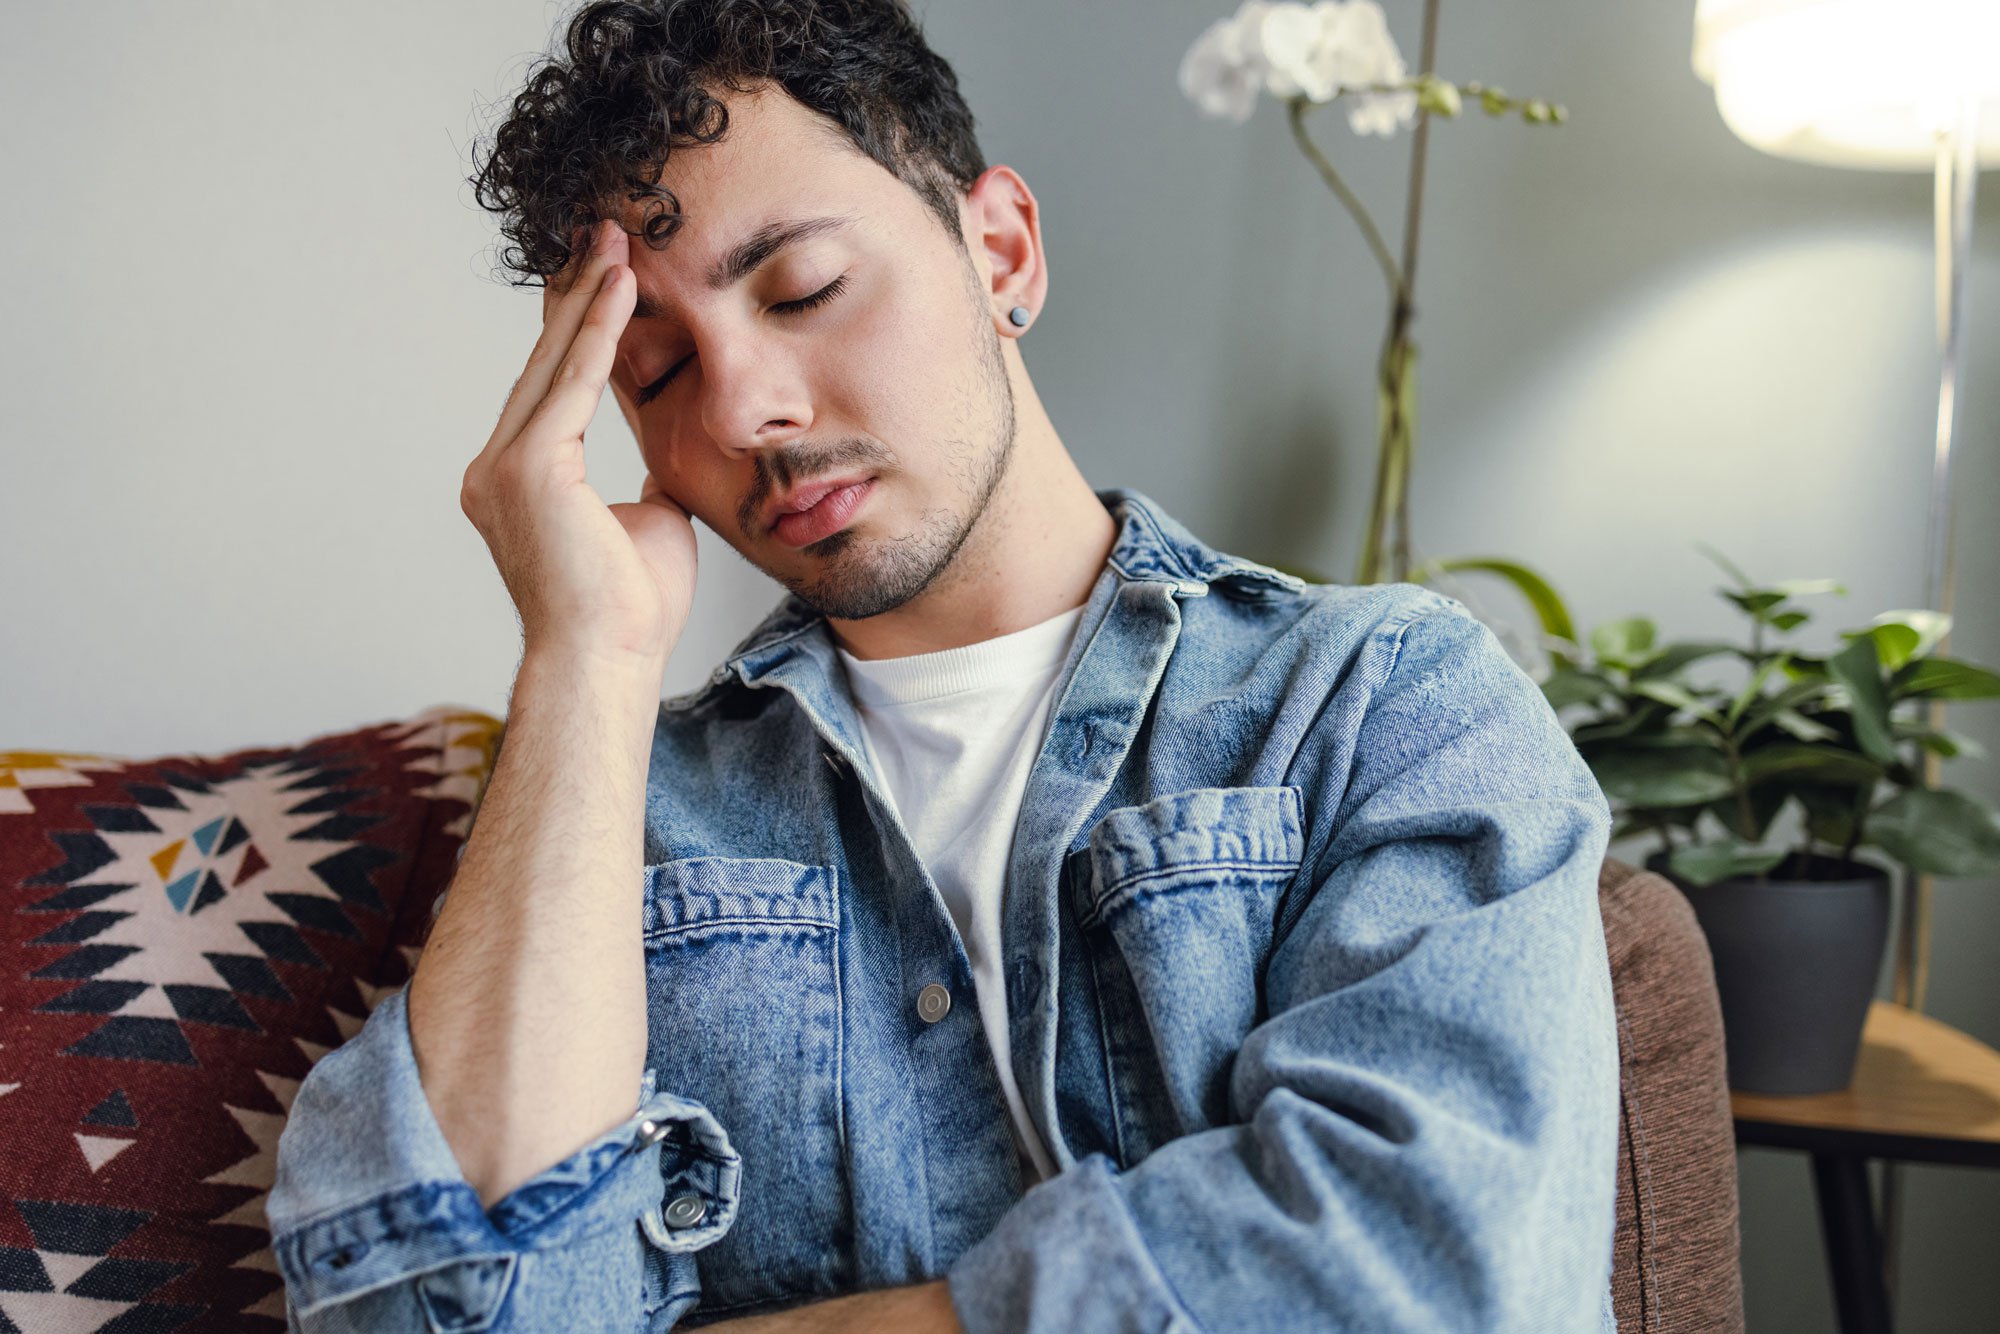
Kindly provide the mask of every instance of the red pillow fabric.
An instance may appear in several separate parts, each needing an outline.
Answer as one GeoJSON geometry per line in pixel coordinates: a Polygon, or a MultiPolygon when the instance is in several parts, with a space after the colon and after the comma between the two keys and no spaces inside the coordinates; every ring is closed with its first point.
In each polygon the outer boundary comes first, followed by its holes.
{"type": "Polygon", "coordinates": [[[0,1328],[50,1333],[285,1328],[282,1283],[271,1254],[263,1202],[273,1181],[277,1139],[296,1089],[315,1060],[356,1032],[380,997],[406,981],[467,832],[497,749],[501,721],[483,713],[443,705],[404,719],[279,747],[140,760],[74,753],[0,750],[0,1174],[0,1328]]]}

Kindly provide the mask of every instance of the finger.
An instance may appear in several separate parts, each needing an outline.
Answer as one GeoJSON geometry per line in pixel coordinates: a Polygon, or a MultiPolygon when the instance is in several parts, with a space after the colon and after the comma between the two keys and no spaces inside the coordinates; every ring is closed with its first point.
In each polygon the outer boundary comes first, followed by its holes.
{"type": "Polygon", "coordinates": [[[544,290],[544,329],[511,391],[487,447],[503,447],[519,433],[547,393],[589,310],[601,294],[601,275],[613,264],[622,264],[629,255],[628,237],[614,219],[601,220],[590,233],[591,250],[578,257],[581,267],[576,276],[544,290]]]}
{"type": "Polygon", "coordinates": [[[578,329],[561,361],[552,369],[549,387],[514,437],[500,444],[501,454],[518,447],[533,450],[545,444],[579,441],[601,402],[621,334],[628,321],[634,298],[634,282],[623,265],[611,267],[584,311],[578,329]]]}

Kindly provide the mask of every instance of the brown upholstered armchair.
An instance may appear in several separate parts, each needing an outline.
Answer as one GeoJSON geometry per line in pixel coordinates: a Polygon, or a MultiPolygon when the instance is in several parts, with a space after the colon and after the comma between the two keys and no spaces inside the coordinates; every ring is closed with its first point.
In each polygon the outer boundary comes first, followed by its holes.
{"type": "Polygon", "coordinates": [[[1684,895],[1662,876],[1607,856],[1600,873],[1599,891],[1619,1026],[1621,1100],[1612,1299],[1621,1334],[1719,1334],[1744,1330],[1736,1162],[1720,1008],[1707,942],[1684,895]]]}

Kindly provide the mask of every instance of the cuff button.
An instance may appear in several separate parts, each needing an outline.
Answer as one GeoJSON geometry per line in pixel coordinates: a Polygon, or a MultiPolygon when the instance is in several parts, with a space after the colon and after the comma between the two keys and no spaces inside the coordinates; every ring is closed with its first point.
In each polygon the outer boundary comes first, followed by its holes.
{"type": "Polygon", "coordinates": [[[675,1197],[663,1210],[663,1220],[672,1228],[687,1228],[699,1223],[706,1213],[706,1201],[698,1194],[690,1192],[675,1197]]]}
{"type": "Polygon", "coordinates": [[[640,1122],[637,1129],[636,1146],[642,1148],[665,1139],[670,1132],[670,1124],[646,1119],[640,1122]]]}

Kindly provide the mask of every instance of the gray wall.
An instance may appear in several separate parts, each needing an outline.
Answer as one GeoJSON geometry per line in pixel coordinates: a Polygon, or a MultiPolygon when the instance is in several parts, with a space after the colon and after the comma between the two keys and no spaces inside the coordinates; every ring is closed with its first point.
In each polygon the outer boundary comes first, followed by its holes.
{"type": "MultiPolygon", "coordinates": [[[[213,0],[197,5],[7,6],[0,20],[0,175],[11,194],[0,237],[15,256],[0,361],[10,419],[0,513],[13,571],[1,624],[0,741],[149,755],[291,741],[450,702],[501,712],[519,648],[512,608],[456,492],[539,328],[539,297],[491,280],[493,229],[463,184],[488,102],[508,96],[567,8],[543,3],[281,6],[213,0]]],[[[1934,381],[1928,179],[1813,168],[1760,156],[1730,136],[1688,65],[1692,5],[1447,4],[1441,71],[1565,101],[1573,118],[1557,130],[1469,118],[1436,129],[1420,282],[1422,399],[1413,511],[1422,553],[1509,553],[1553,576],[1585,625],[1644,611],[1676,638],[1737,631],[1696,540],[1712,541],[1761,578],[1836,576],[1851,587],[1802,638],[1817,647],[1883,609],[1921,603],[1934,381]]],[[[1373,472],[1371,368],[1384,317],[1384,290],[1355,231],[1297,152],[1272,101],[1242,127],[1202,119],[1174,84],[1179,57],[1222,3],[917,0],[934,43],[960,72],[990,159],[1019,169],[1042,202],[1052,293],[1023,352],[1058,429],[1093,482],[1137,485],[1224,549],[1351,576],[1373,472]]],[[[2000,184],[1987,183],[1970,294],[1970,361],[1960,457],[1956,656],[1998,663],[2000,399],[2000,184]]],[[[1906,1331],[1965,1329],[2000,1302],[2000,1176],[1968,1170],[1908,1168],[1900,1314],[1906,1331]]],[[[1744,1262],[1751,1328],[1761,1334],[1831,1327],[1806,1163],[1794,1154],[1742,1154],[1744,1262]]],[[[1991,881],[1942,881],[1937,890],[1931,1013],[2000,1046],[1999,907],[1991,881]]],[[[701,595],[663,688],[691,686],[776,598],[778,589],[703,529],[701,595]]],[[[1314,132],[1396,235],[1408,141],[1358,140],[1324,110],[1314,132]]],[[[590,437],[591,479],[606,499],[636,499],[642,469],[608,397],[590,437]]],[[[1969,704],[1950,721],[2000,755],[2000,710],[1969,704]]],[[[1454,587],[1491,621],[1526,624],[1499,588],[1454,587]]],[[[2000,769],[1948,764],[1944,781],[2000,798],[2000,769]]],[[[1392,29],[1414,62],[1420,5],[1389,0],[1392,29]]]]}

